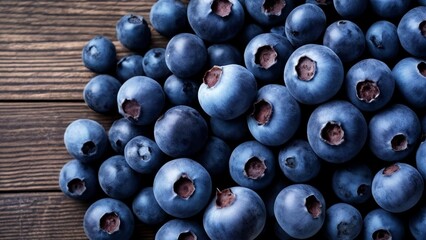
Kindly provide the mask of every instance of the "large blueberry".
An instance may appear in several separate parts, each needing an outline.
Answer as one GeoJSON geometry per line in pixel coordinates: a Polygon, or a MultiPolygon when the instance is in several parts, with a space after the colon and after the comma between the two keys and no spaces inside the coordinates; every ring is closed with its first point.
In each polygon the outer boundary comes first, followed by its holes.
{"type": "Polygon", "coordinates": [[[144,56],[142,64],[145,75],[156,80],[160,82],[164,81],[167,77],[171,75],[171,73],[167,66],[165,59],[165,48],[152,48],[146,52],[144,56]]]}
{"type": "Polygon", "coordinates": [[[210,136],[205,145],[196,157],[196,159],[199,163],[205,167],[212,177],[220,177],[227,173],[229,169],[229,159],[231,155],[231,149],[229,145],[223,140],[214,136],[210,136]]]}
{"type": "Polygon", "coordinates": [[[421,109],[426,107],[426,91],[423,90],[426,88],[426,60],[411,57],[407,57],[400,60],[393,68],[392,73],[395,79],[397,89],[401,95],[409,104],[415,108],[421,109]]]}
{"type": "Polygon", "coordinates": [[[395,86],[395,80],[389,67],[383,62],[377,59],[369,58],[360,61],[354,64],[347,72],[344,85],[345,86],[346,94],[351,103],[363,111],[376,111],[384,107],[391,99],[393,95],[395,86]]]}
{"type": "Polygon", "coordinates": [[[124,154],[124,149],[127,143],[133,138],[139,135],[144,135],[148,133],[148,130],[143,126],[133,124],[133,123],[125,118],[119,118],[112,123],[108,132],[108,138],[111,146],[114,151],[118,154],[124,154]]]}
{"type": "Polygon", "coordinates": [[[410,6],[411,0],[370,0],[370,4],[372,9],[374,13],[383,18],[392,18],[396,19],[402,15],[407,11],[410,6]]]}
{"type": "Polygon", "coordinates": [[[198,239],[202,240],[204,239],[208,239],[208,237],[202,226],[197,222],[192,220],[178,219],[172,219],[167,222],[161,226],[158,230],[155,235],[155,240],[168,240],[175,239],[179,240],[192,239],[196,240],[198,239]]]}
{"type": "Polygon", "coordinates": [[[399,55],[400,45],[399,38],[397,32],[397,27],[391,22],[384,20],[380,20],[370,25],[365,34],[366,40],[366,45],[369,52],[373,57],[379,60],[386,61],[397,59],[398,53],[399,55]]]}
{"type": "Polygon", "coordinates": [[[106,132],[104,128],[101,124],[94,120],[88,119],[77,119],[72,122],[66,127],[64,135],[64,143],[67,150],[69,154],[78,160],[82,161],[87,163],[96,161],[100,159],[103,155],[107,149],[108,145],[108,137],[106,132]]]}
{"type": "Polygon", "coordinates": [[[165,95],[160,84],[153,79],[145,76],[135,76],[125,82],[118,91],[117,99],[118,109],[121,115],[135,124],[140,125],[147,125],[154,122],[160,115],[165,104],[165,95]]]}
{"type": "Polygon", "coordinates": [[[119,89],[121,87],[121,83],[115,78],[109,75],[102,74],[104,75],[98,75],[92,78],[85,86],[83,92],[83,98],[88,107],[96,112],[103,114],[117,113],[117,102],[116,100],[119,89]]]}
{"type": "Polygon", "coordinates": [[[135,216],[143,223],[149,225],[156,225],[161,224],[166,222],[169,217],[169,215],[163,210],[155,199],[153,192],[153,187],[146,187],[141,189],[139,193],[133,198],[132,205],[132,210],[135,216]]]}
{"type": "Polygon", "coordinates": [[[293,184],[286,187],[277,195],[274,206],[274,211],[277,221],[283,230],[289,235],[294,238],[305,239],[314,236],[322,227],[324,223],[326,214],[326,205],[325,200],[321,192],[320,192],[313,186],[306,184],[293,184]]]}
{"type": "Polygon", "coordinates": [[[165,80],[163,88],[166,96],[170,104],[174,106],[179,105],[195,106],[198,102],[198,91],[200,84],[199,82],[192,79],[186,79],[180,78],[175,75],[171,75],[165,80]]]}
{"type": "Polygon", "coordinates": [[[286,19],[285,24],[285,34],[290,42],[293,46],[298,47],[310,43],[314,43],[323,33],[326,28],[326,16],[323,10],[318,6],[314,4],[309,3],[305,3],[293,9],[290,13],[286,19]]]}
{"type": "Polygon", "coordinates": [[[383,109],[376,113],[371,119],[369,123],[369,147],[375,156],[386,161],[398,161],[403,159],[409,155],[416,147],[421,135],[421,128],[420,121],[415,112],[408,107],[402,104],[394,104],[383,109]]]}
{"type": "Polygon", "coordinates": [[[270,146],[278,146],[283,144],[293,137],[299,126],[301,118],[301,110],[298,103],[291,95],[286,86],[275,84],[268,84],[259,89],[254,105],[253,111],[247,118],[247,125],[252,136],[261,143],[270,146]]]}
{"type": "Polygon", "coordinates": [[[326,212],[326,217],[325,221],[324,226],[325,233],[328,239],[340,239],[351,240],[356,239],[362,230],[363,220],[362,216],[358,209],[351,205],[346,203],[336,203],[328,208],[326,212]]]}
{"type": "Polygon", "coordinates": [[[257,190],[267,187],[273,180],[275,176],[275,171],[276,158],[272,150],[256,141],[247,141],[240,144],[233,150],[229,159],[229,169],[232,179],[241,186],[257,190]]]}
{"type": "Polygon", "coordinates": [[[333,172],[332,179],[332,190],[341,201],[351,204],[359,204],[364,203],[370,199],[372,195],[371,190],[371,185],[373,178],[372,173],[368,165],[356,162],[351,163],[351,164],[338,168],[333,172]]]}
{"type": "Polygon", "coordinates": [[[286,63],[293,50],[293,48],[289,41],[284,37],[273,33],[264,33],[258,35],[251,40],[246,47],[244,53],[244,60],[246,68],[260,81],[265,82],[273,82],[278,80],[282,80],[282,73],[286,63]]]}
{"type": "MultiPolygon", "coordinates": [[[[425,58],[426,56],[426,6],[418,6],[408,11],[401,19],[398,25],[397,29],[397,33],[401,44],[404,49],[413,56],[425,58]]],[[[400,1],[403,2],[410,2],[408,1],[400,1]]]]}
{"type": "Polygon", "coordinates": [[[191,217],[201,212],[208,203],[212,192],[212,183],[210,175],[202,165],[192,159],[186,158],[178,158],[165,163],[158,171],[155,176],[153,184],[153,190],[155,198],[163,210],[170,215],[179,218],[186,218],[191,217]]]}
{"type": "Polygon", "coordinates": [[[341,163],[349,161],[359,153],[366,143],[368,130],[367,123],[362,113],[353,105],[347,101],[339,100],[335,100],[319,105],[310,115],[307,126],[307,134],[309,143],[316,154],[321,158],[329,162],[336,163],[341,163]]]}
{"type": "Polygon", "coordinates": [[[253,74],[243,66],[235,64],[228,64],[230,65],[219,66],[215,66],[206,72],[203,78],[203,82],[200,87],[198,93],[198,99],[201,107],[209,116],[226,120],[237,118],[245,113],[249,109],[256,97],[257,91],[257,83],[253,74]]]}
{"type": "Polygon", "coordinates": [[[250,134],[247,124],[246,116],[242,115],[242,116],[229,120],[224,120],[217,118],[212,117],[209,119],[210,129],[213,135],[218,137],[226,141],[234,142],[238,142],[242,141],[247,138],[250,134]]]}
{"type": "Polygon", "coordinates": [[[380,208],[371,211],[367,213],[368,214],[364,217],[363,232],[363,239],[375,240],[376,239],[404,239],[405,233],[404,225],[400,218],[392,213],[386,211],[380,208]]]}
{"type": "Polygon", "coordinates": [[[317,104],[325,102],[337,94],[343,84],[344,78],[344,71],[342,62],[336,54],[329,48],[322,45],[314,44],[307,44],[295,50],[289,58],[285,66],[284,73],[284,82],[292,96],[298,101],[305,104],[317,104]]]}
{"type": "Polygon", "coordinates": [[[265,27],[269,27],[278,25],[284,23],[287,17],[291,11],[295,6],[295,0],[249,0],[245,2],[245,6],[247,11],[251,18],[255,20],[260,26],[265,27]]]}
{"type": "Polygon", "coordinates": [[[187,5],[183,2],[179,0],[161,0],[155,2],[152,6],[149,15],[152,26],[156,31],[167,38],[171,38],[176,35],[183,32],[187,32],[190,28],[187,16],[187,5]]]}
{"type": "Polygon", "coordinates": [[[166,154],[173,157],[178,157],[189,156],[200,151],[206,142],[208,137],[208,127],[205,120],[198,111],[191,107],[183,105],[178,105],[167,110],[156,122],[154,126],[154,138],[160,149],[166,154]]]}
{"type": "Polygon", "coordinates": [[[110,39],[104,36],[98,35],[91,39],[84,47],[82,51],[82,60],[85,67],[94,72],[99,73],[107,73],[115,71],[116,59],[116,50],[115,46],[110,39]]]}
{"type": "Polygon", "coordinates": [[[210,45],[207,49],[208,53],[208,67],[210,68],[216,65],[221,66],[229,64],[237,64],[242,65],[243,61],[243,57],[241,52],[240,52],[238,48],[233,45],[229,44],[221,43],[223,44],[214,44],[210,45]]]}
{"type": "Polygon", "coordinates": [[[152,140],[144,136],[136,136],[129,141],[124,149],[124,153],[125,159],[128,164],[131,168],[137,172],[144,174],[154,174],[163,164],[165,160],[165,156],[156,143],[152,140]]]}
{"type": "Polygon", "coordinates": [[[123,16],[117,21],[116,26],[116,34],[117,38],[122,45],[128,49],[135,52],[144,52],[150,46],[151,40],[151,31],[145,18],[140,15],[128,14],[123,16]]]}
{"type": "Polygon", "coordinates": [[[352,19],[357,18],[362,16],[366,10],[369,3],[369,0],[360,0],[356,1],[350,0],[333,0],[333,4],[335,9],[340,16],[346,19],[352,19]]]}
{"type": "Polygon", "coordinates": [[[224,190],[217,190],[216,195],[204,211],[203,220],[203,226],[211,240],[217,240],[228,239],[241,240],[253,240],[261,233],[264,228],[266,221],[266,211],[264,203],[258,194],[251,189],[239,186],[235,186],[224,190]]]}
{"type": "Polygon", "coordinates": [[[189,24],[196,34],[203,39],[209,42],[215,43],[228,41],[234,37],[240,30],[243,27],[245,15],[244,8],[238,0],[195,0],[189,2],[188,7],[188,13],[187,13],[189,24]]]}
{"type": "Polygon", "coordinates": [[[101,198],[90,205],[84,215],[83,225],[85,233],[88,239],[93,240],[97,239],[114,240],[122,240],[131,239],[134,229],[135,222],[133,214],[129,207],[124,203],[122,201],[111,198],[101,198]]]}
{"type": "Polygon", "coordinates": [[[425,227],[426,225],[426,208],[423,204],[418,210],[411,215],[409,217],[409,229],[411,233],[415,239],[425,239],[426,237],[425,227]]]}
{"type": "Polygon", "coordinates": [[[378,205],[387,211],[397,213],[406,211],[412,208],[419,201],[422,196],[424,187],[424,181],[422,176],[416,168],[406,163],[395,163],[378,171],[374,177],[372,183],[372,194],[374,199],[378,205]]]}
{"type": "Polygon", "coordinates": [[[135,76],[144,76],[145,74],[142,63],[143,63],[144,57],[140,55],[135,54],[131,54],[123,57],[118,61],[116,71],[116,76],[118,80],[122,83],[135,76]]]}

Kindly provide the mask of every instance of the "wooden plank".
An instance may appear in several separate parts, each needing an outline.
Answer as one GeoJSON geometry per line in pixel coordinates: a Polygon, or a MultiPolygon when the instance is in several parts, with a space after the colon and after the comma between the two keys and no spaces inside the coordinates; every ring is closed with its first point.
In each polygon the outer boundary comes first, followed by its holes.
{"type": "Polygon", "coordinates": [[[99,114],[91,110],[82,102],[7,102],[0,102],[0,192],[11,191],[27,191],[58,190],[58,175],[61,168],[66,162],[72,159],[66,151],[63,141],[63,136],[65,129],[69,123],[79,118],[88,118],[98,121],[108,130],[112,122],[116,118],[99,114]]]}
{"type": "MultiPolygon", "coordinates": [[[[81,52],[84,45],[96,35],[104,35],[113,40],[118,52],[118,58],[130,53],[117,40],[115,34],[115,25],[121,16],[130,13],[141,15],[149,22],[149,12],[154,0],[145,1],[134,0],[130,1],[0,1],[0,52],[0,100],[43,100],[47,99],[54,100],[70,100],[81,99],[81,92],[87,82],[94,74],[84,67],[81,60],[81,52]]],[[[150,25],[152,34],[152,47],[165,47],[166,39],[158,34],[150,25]]]]}
{"type": "MultiPolygon", "coordinates": [[[[5,194],[0,194],[0,223],[0,239],[87,239],[84,233],[82,222],[84,214],[90,203],[79,202],[68,198],[59,192],[43,192],[39,193],[27,193],[5,194]]],[[[137,223],[135,227],[134,239],[153,239],[155,233],[153,228],[136,221],[137,223]]]]}

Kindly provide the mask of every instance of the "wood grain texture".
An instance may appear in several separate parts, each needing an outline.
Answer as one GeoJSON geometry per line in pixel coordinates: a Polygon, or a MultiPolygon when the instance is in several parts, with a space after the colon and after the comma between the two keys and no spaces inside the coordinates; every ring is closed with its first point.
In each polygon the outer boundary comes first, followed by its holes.
{"type": "MultiPolygon", "coordinates": [[[[4,240],[9,239],[87,239],[84,233],[83,224],[84,213],[90,204],[73,200],[66,197],[62,194],[53,192],[54,193],[29,193],[7,194],[0,194],[0,223],[0,239],[4,240]]],[[[133,239],[153,239],[156,231],[151,227],[144,225],[137,220],[135,228],[133,239]]]]}
{"type": "MultiPolygon", "coordinates": [[[[149,12],[154,0],[147,1],[133,0],[131,1],[0,1],[0,52],[0,100],[47,100],[71,100],[82,99],[81,93],[85,84],[95,75],[83,66],[81,59],[81,52],[84,45],[92,38],[97,35],[103,35],[111,39],[117,48],[117,59],[131,53],[121,46],[115,35],[115,25],[121,16],[130,13],[141,15],[149,22],[149,12]]],[[[151,47],[165,47],[166,39],[158,34],[150,25],[153,34],[151,47]]]]}

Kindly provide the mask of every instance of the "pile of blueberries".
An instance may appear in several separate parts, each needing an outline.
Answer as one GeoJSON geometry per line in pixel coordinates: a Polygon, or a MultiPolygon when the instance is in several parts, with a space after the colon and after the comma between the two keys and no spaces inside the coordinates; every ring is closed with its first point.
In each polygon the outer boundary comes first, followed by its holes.
{"type": "Polygon", "coordinates": [[[138,220],[156,231],[155,239],[243,239],[426,239],[426,209],[424,187],[426,176],[426,146],[423,142],[426,128],[426,0],[420,0],[191,0],[184,3],[178,0],[158,0],[151,8],[149,22],[138,14],[127,14],[116,22],[116,36],[119,42],[133,53],[118,60],[114,43],[104,36],[96,36],[85,45],[82,52],[83,65],[96,74],[86,85],[83,92],[84,101],[90,109],[115,119],[108,131],[98,122],[88,119],[77,119],[68,125],[64,134],[64,142],[67,150],[74,159],[64,165],[59,175],[60,189],[69,197],[90,203],[83,220],[84,231],[89,239],[128,239],[132,237],[138,220]],[[166,47],[151,48],[151,36],[153,29],[169,40],[166,47]]]}

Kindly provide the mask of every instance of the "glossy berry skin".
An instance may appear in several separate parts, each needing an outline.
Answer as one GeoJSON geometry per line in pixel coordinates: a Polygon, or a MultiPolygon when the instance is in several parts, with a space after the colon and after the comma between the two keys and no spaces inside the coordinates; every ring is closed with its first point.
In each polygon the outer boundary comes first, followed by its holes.
{"type": "Polygon", "coordinates": [[[342,62],[336,54],[329,48],[322,45],[314,44],[308,44],[296,49],[289,58],[285,66],[284,73],[284,82],[292,96],[300,103],[313,105],[322,103],[333,97],[340,89],[344,80],[344,71],[342,62]]]}
{"type": "Polygon", "coordinates": [[[424,239],[426,236],[425,228],[426,224],[426,208],[424,205],[421,207],[409,217],[409,229],[411,233],[415,239],[424,239]]]}
{"type": "Polygon", "coordinates": [[[289,142],[282,147],[279,152],[278,159],[279,165],[282,171],[287,178],[296,183],[306,182],[312,179],[318,175],[320,171],[321,167],[321,161],[312,149],[308,142],[306,140],[298,139],[294,139],[289,142]]]}
{"type": "Polygon", "coordinates": [[[420,109],[426,107],[426,94],[423,90],[426,86],[426,60],[411,57],[407,57],[400,60],[394,67],[392,71],[394,77],[396,82],[396,86],[402,96],[412,107],[416,109],[420,109]]]}
{"type": "Polygon", "coordinates": [[[416,155],[415,157],[416,163],[416,167],[419,172],[426,181],[426,145],[425,141],[422,141],[418,147],[416,151],[416,155]]]}
{"type": "Polygon", "coordinates": [[[363,115],[355,106],[348,102],[343,100],[335,100],[319,105],[310,115],[307,126],[307,131],[308,141],[314,151],[318,156],[326,161],[333,163],[343,163],[348,161],[355,157],[361,150],[364,146],[366,142],[368,129],[366,121],[363,115]]]}
{"type": "Polygon", "coordinates": [[[233,150],[229,159],[229,171],[232,178],[238,185],[255,190],[259,190],[268,186],[273,180],[275,176],[275,170],[276,158],[272,150],[258,142],[251,140],[252,141],[247,141],[240,144],[233,150]]]}
{"type": "Polygon", "coordinates": [[[364,217],[363,231],[362,235],[364,239],[373,240],[382,238],[389,239],[404,239],[405,234],[404,225],[402,221],[395,215],[382,209],[378,208],[371,211],[364,217]]]}
{"type": "Polygon", "coordinates": [[[326,204],[323,195],[313,186],[305,184],[293,184],[286,187],[277,195],[274,206],[274,212],[278,223],[285,232],[293,238],[304,239],[314,236],[323,226],[326,214],[326,204]]]}
{"type": "Polygon", "coordinates": [[[158,230],[155,235],[155,240],[183,239],[208,239],[208,237],[202,226],[197,222],[189,220],[181,219],[172,219],[167,222],[161,226],[158,230]]]}
{"type": "Polygon", "coordinates": [[[234,119],[244,114],[251,106],[257,94],[257,83],[253,74],[243,66],[235,64],[228,64],[230,65],[216,66],[207,71],[203,78],[203,82],[200,87],[198,93],[198,99],[201,107],[209,116],[226,120],[234,119]]]}
{"type": "Polygon", "coordinates": [[[313,43],[320,38],[326,27],[326,16],[323,10],[318,6],[314,4],[309,3],[305,3],[294,8],[290,13],[286,19],[285,24],[285,33],[287,38],[293,46],[298,47],[306,44],[313,43]]]}
{"type": "Polygon", "coordinates": [[[111,197],[115,199],[127,199],[133,197],[140,189],[142,181],[141,180],[141,175],[132,169],[127,163],[123,155],[116,155],[111,157],[110,157],[103,162],[99,168],[98,173],[98,177],[99,183],[104,193],[111,197]]]}
{"type": "Polygon", "coordinates": [[[82,60],[85,67],[92,71],[96,73],[102,74],[112,72],[115,70],[116,61],[116,50],[115,46],[110,39],[104,36],[98,35],[91,39],[84,47],[82,51],[82,60]]]}
{"type": "Polygon", "coordinates": [[[163,88],[166,96],[170,104],[174,106],[179,105],[195,106],[197,103],[198,91],[200,84],[196,81],[192,79],[186,79],[180,78],[175,75],[171,75],[165,80],[163,88]]]}
{"type": "Polygon", "coordinates": [[[213,177],[220,177],[224,174],[228,173],[229,165],[229,159],[231,155],[231,149],[227,142],[219,138],[214,136],[210,136],[207,141],[205,145],[195,158],[210,174],[213,177]]]}
{"type": "Polygon", "coordinates": [[[132,212],[126,204],[119,200],[111,198],[101,198],[90,205],[84,215],[83,225],[85,233],[88,239],[94,240],[95,239],[111,240],[126,239],[131,239],[134,229],[135,220],[132,212]]]}
{"type": "Polygon", "coordinates": [[[119,88],[121,87],[121,83],[115,78],[109,75],[103,75],[98,75],[92,78],[85,86],[83,90],[83,98],[87,106],[94,111],[103,114],[108,114],[117,112],[117,104],[116,100],[119,88]]]}
{"type": "Polygon", "coordinates": [[[298,103],[291,95],[286,86],[275,84],[268,84],[259,89],[254,105],[254,110],[247,118],[247,125],[252,136],[261,143],[268,146],[278,146],[285,143],[294,135],[298,128],[301,118],[301,111],[298,103]]]}
{"type": "Polygon", "coordinates": [[[188,20],[191,27],[198,36],[204,40],[213,43],[218,43],[227,41],[233,38],[243,27],[245,15],[244,8],[238,0],[228,0],[224,1],[220,0],[197,0],[193,1],[190,1],[188,5],[188,20]]]}
{"type": "Polygon", "coordinates": [[[336,11],[342,18],[347,19],[353,19],[358,18],[362,16],[366,10],[369,3],[369,0],[359,0],[355,2],[356,1],[346,0],[333,0],[333,5],[336,11]]]}
{"type": "Polygon", "coordinates": [[[98,193],[99,187],[96,170],[91,165],[83,163],[75,159],[73,159],[64,164],[61,169],[59,175],[59,186],[62,192],[67,196],[73,199],[85,201],[94,199],[98,193]]]}
{"type": "Polygon", "coordinates": [[[117,21],[116,26],[116,36],[119,41],[123,46],[131,51],[136,52],[143,52],[147,50],[151,42],[151,32],[147,22],[143,16],[131,14],[128,14],[123,16],[117,21]]]}
{"type": "Polygon", "coordinates": [[[129,166],[134,170],[139,173],[144,174],[154,174],[162,165],[165,161],[165,157],[163,153],[158,146],[154,141],[144,136],[139,135],[133,138],[128,142],[124,150],[125,159],[129,166]]]}
{"type": "Polygon", "coordinates": [[[180,33],[171,38],[168,43],[166,47],[165,54],[165,58],[166,64],[170,71],[175,75],[182,78],[188,78],[196,75],[202,71],[204,67],[207,62],[208,56],[207,49],[202,39],[196,35],[191,33],[180,33]]]}
{"type": "Polygon", "coordinates": [[[106,150],[108,146],[108,138],[105,130],[103,126],[94,120],[88,119],[77,119],[70,123],[65,130],[64,137],[64,143],[68,153],[73,157],[80,161],[87,163],[92,163],[98,160],[102,157],[106,150]]]}
{"type": "Polygon", "coordinates": [[[261,26],[264,27],[270,27],[278,25],[284,23],[287,17],[291,11],[295,6],[295,1],[293,0],[266,1],[262,0],[253,0],[251,1],[245,1],[245,5],[247,12],[251,18],[261,26]]]}
{"type": "Polygon", "coordinates": [[[421,128],[420,121],[414,111],[408,107],[402,104],[394,104],[383,109],[375,114],[371,119],[369,123],[369,147],[375,156],[385,161],[398,161],[403,159],[409,155],[415,148],[419,140],[421,132],[421,128]]]}
{"type": "Polygon", "coordinates": [[[160,207],[158,203],[155,199],[153,192],[153,187],[146,187],[141,189],[139,193],[133,198],[132,205],[132,210],[134,214],[137,218],[139,220],[143,223],[149,225],[157,225],[165,223],[170,216],[160,207]]]}
{"type": "Polygon", "coordinates": [[[357,24],[351,21],[347,20],[339,20],[329,25],[326,29],[323,38],[323,45],[328,47],[332,49],[339,57],[341,61],[345,63],[355,61],[359,59],[363,53],[365,49],[365,36],[363,32],[357,24]]]}
{"type": "Polygon", "coordinates": [[[155,176],[153,184],[153,190],[155,198],[163,210],[170,215],[179,218],[186,218],[191,217],[201,212],[208,203],[212,192],[212,183],[210,175],[202,165],[192,159],[186,158],[178,158],[165,163],[158,171],[155,176]]]}
{"type": "Polygon", "coordinates": [[[145,75],[156,80],[160,82],[164,81],[166,78],[172,74],[168,68],[166,63],[165,60],[165,48],[152,48],[146,52],[142,63],[143,69],[145,73],[145,75]]]}
{"type": "Polygon", "coordinates": [[[235,45],[227,44],[212,44],[207,48],[208,54],[208,68],[210,68],[216,65],[221,66],[234,63],[242,65],[243,63],[243,56],[239,49],[234,46],[235,45]]]}
{"type": "Polygon", "coordinates": [[[424,181],[422,176],[416,168],[406,163],[395,163],[380,170],[374,177],[372,183],[372,195],[377,204],[386,211],[397,213],[404,212],[412,208],[419,201],[422,196],[424,187],[424,181]]]}
{"type": "Polygon", "coordinates": [[[144,76],[136,76],[129,79],[124,83],[122,85],[118,92],[117,98],[118,110],[120,114],[134,124],[141,125],[147,125],[154,122],[160,115],[165,104],[165,95],[161,86],[158,82],[151,78],[144,76]]]}
{"type": "Polygon", "coordinates": [[[365,34],[366,40],[366,46],[368,50],[372,57],[383,61],[387,61],[395,59],[398,55],[400,50],[400,45],[399,38],[397,32],[397,27],[392,23],[388,21],[384,20],[380,20],[370,25],[365,34]]]}
{"type": "Polygon", "coordinates": [[[229,120],[224,120],[217,118],[212,117],[209,119],[209,123],[212,134],[226,141],[235,142],[244,141],[242,140],[251,135],[250,134],[247,124],[246,117],[245,115],[229,120]]]}
{"type": "Polygon", "coordinates": [[[203,225],[209,238],[213,240],[227,239],[244,240],[254,240],[262,231],[266,222],[266,211],[264,203],[258,194],[251,189],[239,186],[235,186],[227,189],[217,191],[216,195],[206,208],[203,217],[203,225]]]}
{"type": "Polygon", "coordinates": [[[133,55],[129,55],[125,56],[118,61],[116,71],[116,76],[118,80],[122,83],[135,76],[144,76],[145,74],[142,63],[144,59],[143,56],[135,54],[131,54],[133,55]]]}
{"type": "Polygon", "coordinates": [[[346,203],[353,204],[361,204],[366,202],[370,199],[372,195],[371,190],[371,185],[373,178],[372,172],[368,166],[364,164],[355,162],[355,163],[340,167],[333,172],[332,181],[332,190],[340,200],[346,203]]]}
{"type": "Polygon", "coordinates": [[[398,25],[397,30],[398,35],[401,44],[404,49],[413,56],[417,57],[426,58],[426,53],[424,49],[426,48],[426,6],[418,6],[408,11],[401,19],[398,25]]]}
{"type": "Polygon", "coordinates": [[[206,142],[208,137],[208,127],[205,120],[198,111],[191,107],[183,105],[180,105],[170,108],[157,120],[154,126],[154,137],[155,141],[161,150],[166,154],[173,157],[179,157],[190,156],[200,151],[206,142]]]}
{"type": "Polygon", "coordinates": [[[351,66],[346,75],[344,86],[345,86],[346,95],[351,103],[361,110],[371,112],[379,110],[389,103],[393,95],[395,87],[395,81],[390,68],[383,62],[377,59],[369,58],[360,61],[351,66]]]}
{"type": "Polygon", "coordinates": [[[127,143],[133,138],[139,135],[144,135],[148,132],[146,128],[142,126],[136,125],[131,122],[124,117],[116,120],[112,123],[108,132],[108,139],[113,150],[118,154],[124,155],[124,149],[127,143]]]}
{"type": "Polygon", "coordinates": [[[370,0],[370,4],[373,11],[379,16],[383,18],[396,18],[402,16],[408,9],[410,5],[411,0],[370,0]]]}
{"type": "Polygon", "coordinates": [[[152,5],[149,16],[152,27],[159,33],[163,36],[170,38],[178,34],[183,32],[187,32],[190,28],[187,16],[187,7],[182,1],[178,0],[160,0],[162,1],[157,1],[152,5]]]}
{"type": "Polygon", "coordinates": [[[256,78],[258,80],[265,83],[277,82],[278,80],[282,80],[281,77],[286,62],[293,51],[293,47],[285,37],[272,33],[264,33],[259,35],[258,35],[251,40],[246,47],[244,53],[244,62],[246,67],[256,78]]]}
{"type": "Polygon", "coordinates": [[[328,208],[326,211],[326,219],[324,225],[325,233],[328,239],[344,239],[351,240],[356,239],[362,230],[363,219],[361,214],[358,209],[351,205],[346,203],[336,203],[328,208]]]}

